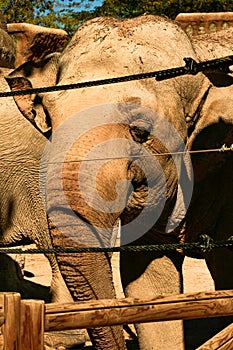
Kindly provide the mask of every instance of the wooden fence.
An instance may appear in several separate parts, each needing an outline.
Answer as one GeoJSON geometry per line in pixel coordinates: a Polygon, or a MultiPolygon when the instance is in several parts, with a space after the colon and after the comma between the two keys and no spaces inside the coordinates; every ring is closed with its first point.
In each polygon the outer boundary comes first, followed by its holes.
{"type": "MultiPolygon", "coordinates": [[[[21,300],[20,294],[16,293],[0,293],[0,324],[3,337],[4,350],[44,350],[44,332],[86,328],[122,324],[182,319],[183,320],[199,318],[205,318],[225,316],[233,316],[233,290],[226,291],[204,292],[199,293],[161,296],[155,299],[148,300],[134,299],[129,298],[112,300],[105,300],[91,301],[79,303],[51,304],[46,304],[42,301],[36,300],[21,300]]],[[[197,350],[218,349],[224,350],[233,349],[233,324],[203,345],[197,350]]]]}

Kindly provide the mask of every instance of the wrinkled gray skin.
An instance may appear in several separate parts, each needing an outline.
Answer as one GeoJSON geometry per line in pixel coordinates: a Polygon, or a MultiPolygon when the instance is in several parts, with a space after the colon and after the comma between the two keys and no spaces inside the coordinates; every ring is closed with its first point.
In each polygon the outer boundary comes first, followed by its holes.
{"type": "MultiPolygon", "coordinates": [[[[41,94],[41,101],[48,114],[52,127],[54,151],[50,154],[53,165],[49,165],[47,177],[47,209],[50,219],[54,246],[111,246],[113,228],[120,217],[122,228],[122,243],[126,242],[127,223],[131,223],[131,234],[138,228],[147,233],[130,244],[154,244],[197,240],[196,230],[199,223],[211,221],[216,213],[216,219],[228,217],[226,221],[209,226],[208,231],[215,239],[227,237],[230,230],[231,205],[227,201],[231,193],[226,180],[221,188],[222,202],[218,197],[216,178],[227,178],[220,170],[230,168],[231,164],[227,157],[214,158],[216,162],[212,169],[211,154],[207,163],[199,156],[193,157],[195,183],[191,207],[185,220],[187,192],[191,185],[191,171],[187,159],[182,165],[182,175],[188,185],[178,180],[180,169],[175,167],[174,158],[168,155],[158,156],[159,153],[166,153],[168,149],[175,152],[182,149],[182,144],[187,142],[191,149],[198,147],[220,146],[231,139],[232,127],[225,122],[229,115],[220,122],[216,116],[216,129],[224,132],[211,134],[210,145],[205,143],[206,138],[197,136],[207,132],[209,123],[208,109],[212,106],[213,113],[226,112],[227,108],[222,109],[221,97],[216,110],[214,104],[218,97],[219,91],[204,74],[200,73],[194,77],[189,75],[160,82],[151,79],[89,88],[41,94]],[[97,145],[113,139],[106,151],[96,149],[95,158],[109,158],[106,166],[98,166],[97,160],[98,176],[96,182],[91,180],[93,170],[91,161],[84,169],[81,161],[97,145]],[[150,151],[153,159],[142,158],[143,172],[134,158],[137,144],[150,151]],[[168,133],[165,120],[169,121],[179,133],[181,139],[176,139],[173,132],[168,133]],[[161,206],[163,210],[158,220],[145,229],[148,219],[154,217],[161,206]],[[60,155],[67,145],[73,146],[67,149],[64,165],[59,169],[60,155]],[[62,123],[75,114],[77,123],[73,119],[66,133],[62,123]],[[187,121],[193,120],[200,109],[199,122],[188,129],[187,121]],[[136,223],[136,217],[146,207],[146,216],[136,223]],[[215,211],[216,201],[219,209],[211,214],[208,195],[215,211]],[[74,130],[80,134],[76,141],[71,139],[74,130]],[[162,202],[162,192],[166,186],[166,202],[162,202]],[[63,192],[60,191],[59,175],[62,180],[63,192]],[[216,192],[212,191],[211,180],[215,183],[216,192]],[[72,210],[64,208],[65,199],[72,210]],[[97,128],[93,127],[98,120],[102,125],[97,128]],[[56,223],[56,216],[62,218],[60,224],[56,223]],[[168,224],[176,230],[167,231],[168,224]],[[116,145],[117,138],[123,142],[116,145]],[[163,117],[158,122],[157,114],[163,117]],[[221,212],[220,205],[227,210],[221,212]],[[223,189],[228,192],[224,197],[223,189]],[[116,202],[121,205],[113,207],[116,202]],[[157,160],[156,166],[152,159],[157,160]],[[201,216],[205,211],[206,217],[201,216]]],[[[183,57],[192,57],[198,61],[198,43],[194,45],[182,30],[172,22],[154,16],[145,16],[122,21],[108,18],[93,19],[80,28],[60,57],[51,55],[38,64],[28,63],[20,67],[6,78],[12,89],[53,85],[59,85],[158,70],[184,65],[183,57]]],[[[126,295],[138,298],[154,297],[162,293],[182,293],[182,281],[181,270],[184,255],[179,252],[167,253],[125,253],[121,255],[121,276],[126,295]]],[[[59,268],[75,301],[115,297],[109,256],[104,253],[58,256],[59,268]]],[[[177,321],[136,325],[141,349],[181,349],[183,343],[182,322],[177,321]]],[[[232,277],[228,268],[232,265],[232,254],[219,251],[207,255],[209,268],[213,275],[217,288],[232,288],[232,277]],[[230,255],[223,269],[225,254],[230,255]],[[217,262],[212,257],[216,254],[221,261],[217,262]]],[[[121,326],[89,330],[95,349],[125,349],[121,326]]],[[[27,119],[36,126],[35,116],[38,106],[28,98],[22,99],[15,98],[17,105],[27,119]]]]}
{"type": "MultiPolygon", "coordinates": [[[[197,240],[199,234],[205,233],[216,240],[228,239],[232,235],[233,213],[232,199],[233,193],[232,169],[233,163],[233,152],[226,153],[215,153],[193,154],[192,159],[195,183],[191,203],[182,230],[182,234],[187,242],[193,242],[197,240]]],[[[225,74],[217,72],[211,74],[205,73],[209,78],[211,83],[209,93],[200,110],[195,117],[196,121],[190,120],[188,124],[190,136],[188,142],[188,149],[192,150],[203,149],[216,149],[221,148],[224,144],[229,147],[233,142],[233,78],[231,66],[229,74],[225,74]]],[[[233,54],[232,44],[233,34],[233,28],[208,35],[202,35],[192,40],[199,59],[202,61],[215,58],[222,57],[233,54]]],[[[232,274],[233,262],[233,251],[227,248],[222,249],[214,249],[202,255],[205,257],[207,265],[215,282],[215,287],[217,290],[233,288],[233,278],[232,274]]],[[[215,322],[216,331],[222,328],[228,323],[232,322],[232,318],[217,318],[215,322]]],[[[192,252],[194,256],[196,252],[192,252]]]]}
{"type": "MultiPolygon", "coordinates": [[[[51,240],[48,227],[46,212],[39,191],[39,171],[40,161],[46,142],[46,137],[39,133],[29,124],[23,119],[14,102],[13,98],[1,98],[0,103],[1,118],[0,123],[1,136],[0,145],[1,158],[0,179],[1,192],[0,201],[0,241],[1,245],[18,245],[21,243],[35,242],[39,247],[51,247],[51,240]]],[[[16,55],[14,42],[10,36],[6,31],[6,26],[2,17],[2,28],[0,33],[1,47],[1,56],[0,81],[1,91],[9,91],[9,87],[4,77],[12,71],[16,55]]],[[[38,31],[38,26],[26,25],[28,45],[31,44],[30,39],[36,37],[33,32],[34,28],[38,31]]],[[[59,272],[55,257],[51,255],[49,258],[52,269],[56,276],[54,282],[59,278],[59,272]]],[[[56,300],[57,286],[54,292],[54,300],[56,300]]],[[[42,32],[40,37],[43,38],[42,32]]]]}
{"type": "MultiPolygon", "coordinates": [[[[232,234],[232,226],[233,208],[231,204],[233,185],[231,180],[232,166],[232,153],[229,152],[224,154],[220,153],[197,154],[192,156],[192,161],[195,179],[195,184],[191,204],[186,216],[185,227],[185,237],[186,241],[195,241],[198,235],[203,232],[208,234],[216,240],[229,238],[232,234]]],[[[195,116],[196,120],[191,119],[188,123],[189,132],[188,147],[191,150],[202,149],[215,149],[221,148],[224,144],[229,147],[232,143],[233,139],[233,115],[232,113],[233,101],[232,95],[233,91],[233,78],[231,66],[228,75],[221,72],[206,73],[206,76],[210,79],[209,92],[204,102],[202,107],[195,116]]],[[[233,54],[232,46],[233,30],[229,29],[208,35],[202,35],[192,40],[194,47],[199,59],[203,61],[233,54]]],[[[233,277],[228,275],[232,267],[233,253],[228,249],[217,249],[205,255],[215,280],[217,289],[232,289],[233,285],[233,277]],[[223,258],[218,258],[219,254],[223,258]],[[219,263],[221,267],[217,267],[219,263]],[[221,273],[224,269],[225,273],[221,273]]]]}
{"type": "MultiPolygon", "coordinates": [[[[31,242],[36,243],[38,247],[45,248],[52,247],[51,242],[45,209],[39,191],[39,167],[41,155],[45,146],[46,139],[42,134],[37,132],[28,122],[24,120],[15,105],[13,98],[9,97],[0,99],[1,117],[0,122],[1,138],[0,142],[1,160],[0,183],[1,188],[0,205],[0,228],[1,226],[0,241],[1,245],[18,245],[31,242]]],[[[0,72],[0,81],[1,91],[10,91],[4,77],[10,70],[2,68],[0,72]]],[[[52,269],[54,273],[56,284],[59,273],[55,257],[51,255],[49,258],[52,269]]],[[[53,297],[56,301],[56,294],[58,290],[58,284],[55,288],[53,297]]]]}
{"type": "MultiPolygon", "coordinates": [[[[1,156],[0,171],[0,246],[11,246],[31,243],[35,242],[38,248],[52,248],[51,241],[45,208],[40,195],[39,186],[39,172],[40,160],[47,140],[45,136],[35,130],[35,128],[23,118],[16,105],[12,97],[0,98],[0,129],[1,133],[0,142],[0,152],[1,156]]],[[[0,254],[0,291],[9,291],[20,292],[22,298],[27,298],[44,299],[45,301],[64,302],[72,301],[72,298],[64,283],[64,281],[60,273],[56,259],[54,255],[47,255],[52,271],[52,279],[50,292],[46,287],[31,282],[24,279],[20,270],[15,261],[5,254],[0,254]]],[[[6,68],[0,68],[0,91],[9,91],[9,87],[4,77],[12,71],[15,55],[15,50],[13,40],[4,29],[0,29],[0,42],[2,49],[0,59],[0,64],[6,68]],[[12,57],[11,61],[8,57],[12,57]]],[[[36,34],[32,31],[36,28],[39,31],[37,26],[26,25],[29,45],[30,39],[29,33],[31,29],[31,37],[36,39],[36,34]]],[[[80,334],[80,341],[84,342],[84,336],[80,334]]],[[[54,337],[51,341],[56,343],[58,337],[54,337]]],[[[39,38],[43,38],[42,34],[39,38]]]]}

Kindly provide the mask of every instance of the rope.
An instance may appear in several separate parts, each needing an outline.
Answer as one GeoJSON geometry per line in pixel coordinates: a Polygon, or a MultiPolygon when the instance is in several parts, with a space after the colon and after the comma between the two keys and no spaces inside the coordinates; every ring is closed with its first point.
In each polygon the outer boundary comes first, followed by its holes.
{"type": "MultiPolygon", "coordinates": [[[[188,151],[169,152],[159,153],[155,155],[158,156],[177,155],[190,154],[211,153],[214,152],[222,153],[227,152],[233,152],[233,145],[232,143],[230,147],[228,147],[224,144],[221,148],[209,149],[196,150],[188,151]]],[[[141,155],[137,155],[131,156],[130,154],[130,156],[120,157],[116,157],[96,158],[79,160],[75,160],[67,161],[65,160],[62,162],[63,164],[68,163],[77,163],[95,161],[101,161],[116,160],[127,159],[130,157],[130,159],[146,158],[150,158],[152,156],[141,155]]],[[[23,163],[23,164],[32,163],[32,161],[28,162],[26,160],[22,161],[14,160],[10,160],[4,159],[4,161],[0,160],[0,164],[1,162],[6,163],[4,162],[14,163],[18,164],[23,163]]],[[[58,164],[60,162],[48,162],[48,165],[54,164],[58,164]]]]}
{"type": "MultiPolygon", "coordinates": [[[[198,150],[188,151],[168,152],[161,153],[157,153],[156,156],[178,155],[189,154],[209,153],[213,152],[217,152],[221,153],[226,152],[233,152],[233,145],[232,143],[230,147],[228,147],[224,144],[221,148],[215,149],[198,150]]],[[[135,155],[133,156],[129,155],[131,156],[117,157],[96,158],[79,160],[65,161],[65,160],[61,163],[76,163],[83,162],[98,161],[117,160],[126,159],[130,158],[131,159],[145,158],[149,158],[152,156],[140,155],[135,155]]],[[[59,162],[48,162],[48,164],[56,164],[59,162]]]]}
{"type": "Polygon", "coordinates": [[[0,253],[11,254],[47,254],[80,253],[119,252],[159,252],[172,251],[180,249],[186,251],[195,249],[199,250],[203,253],[208,252],[213,249],[218,248],[233,248],[233,236],[226,240],[219,241],[215,241],[209,236],[205,234],[201,234],[198,242],[190,243],[183,243],[163,244],[151,245],[131,246],[109,247],[104,248],[96,247],[85,247],[81,248],[75,247],[71,247],[63,248],[64,247],[49,248],[0,248],[0,253]]]}
{"type": "Polygon", "coordinates": [[[83,82],[72,84],[44,87],[29,89],[7,92],[0,92],[0,97],[4,97],[24,95],[56,91],[84,88],[117,83],[123,82],[127,82],[135,80],[139,80],[151,78],[156,78],[157,81],[160,81],[188,74],[195,75],[199,72],[202,72],[217,69],[226,73],[230,73],[229,66],[233,64],[233,55],[220,58],[202,62],[198,63],[193,59],[189,57],[184,58],[185,66],[151,72],[118,77],[114,78],[100,79],[101,80],[83,82]]]}

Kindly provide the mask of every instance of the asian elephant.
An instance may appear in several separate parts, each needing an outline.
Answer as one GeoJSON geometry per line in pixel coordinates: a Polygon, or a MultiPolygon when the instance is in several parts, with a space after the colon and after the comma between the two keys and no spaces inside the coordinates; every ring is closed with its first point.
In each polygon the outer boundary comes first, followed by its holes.
{"type": "MultiPolygon", "coordinates": [[[[12,97],[8,97],[0,100],[0,152],[1,156],[0,171],[0,247],[8,247],[32,243],[36,243],[38,248],[52,248],[46,212],[39,190],[39,170],[40,162],[47,139],[43,134],[38,132],[24,119],[16,106],[12,97]]],[[[6,30],[6,24],[0,31],[0,86],[1,91],[9,91],[9,87],[4,77],[10,73],[14,67],[15,61],[23,63],[29,59],[38,59],[38,50],[36,58],[33,53],[40,44],[40,50],[44,46],[45,51],[52,52],[61,49],[67,39],[67,33],[62,30],[50,29],[28,24],[19,24],[9,25],[11,34],[17,36],[18,45],[21,37],[24,46],[21,42],[21,49],[15,47],[15,42],[6,30]]],[[[24,279],[16,263],[8,255],[0,254],[0,290],[20,292],[23,298],[33,298],[64,302],[73,301],[60,273],[55,255],[47,255],[52,271],[51,289],[49,294],[47,288],[24,279]]],[[[85,342],[84,335],[79,334],[79,343],[85,342]]],[[[50,132],[48,128],[43,129],[43,122],[40,125],[46,135],[50,132]]],[[[52,340],[57,341],[58,337],[52,340]]]]}
{"type": "MultiPolygon", "coordinates": [[[[194,186],[191,203],[187,212],[181,232],[186,242],[195,242],[200,234],[205,233],[215,240],[226,240],[232,236],[233,212],[232,200],[233,190],[232,172],[233,158],[233,152],[224,152],[224,145],[229,148],[233,143],[233,100],[232,96],[233,92],[232,65],[227,74],[221,71],[210,72],[206,72],[206,75],[210,80],[209,92],[201,107],[192,118],[189,118],[187,123],[189,136],[187,144],[188,150],[193,151],[200,149],[204,150],[219,149],[223,148],[223,152],[211,152],[192,154],[191,156],[194,174],[194,186]]],[[[232,55],[232,51],[233,28],[214,33],[199,36],[191,40],[198,57],[201,61],[232,55]]],[[[228,248],[207,250],[202,256],[206,259],[207,265],[215,283],[215,289],[233,289],[233,278],[232,274],[233,262],[233,252],[228,248]]],[[[233,320],[229,317],[227,318],[216,318],[215,323],[215,331],[217,332],[233,320]]]]}
{"type": "MultiPolygon", "coordinates": [[[[198,154],[192,154],[192,160],[194,175],[194,188],[190,205],[186,217],[184,225],[184,236],[186,241],[195,241],[200,233],[206,233],[216,240],[227,239],[232,235],[232,229],[233,207],[231,203],[233,186],[231,174],[232,172],[232,152],[224,153],[224,146],[222,152],[198,154]]],[[[233,116],[232,112],[233,102],[232,94],[233,90],[232,82],[233,83],[232,67],[231,65],[228,72],[218,71],[205,73],[210,81],[208,94],[203,102],[202,106],[192,118],[188,118],[187,126],[189,135],[187,145],[188,149],[192,151],[200,149],[220,149],[224,145],[230,147],[233,143],[233,116]]],[[[196,53],[201,61],[232,55],[233,51],[231,43],[233,38],[233,28],[210,34],[201,35],[191,40],[196,53]]],[[[232,269],[233,265],[233,255],[231,250],[226,248],[213,250],[209,253],[205,254],[206,261],[214,278],[215,284],[217,289],[233,289],[232,269]]]]}
{"type": "MultiPolygon", "coordinates": [[[[73,89],[15,97],[16,104],[24,116],[38,129],[36,116],[44,111],[44,121],[52,124],[52,137],[48,143],[41,161],[41,192],[46,198],[46,203],[54,247],[113,246],[116,238],[114,229],[120,219],[121,226],[121,245],[142,245],[191,241],[194,234],[190,227],[190,222],[199,220],[198,216],[203,209],[196,204],[200,195],[197,174],[212,175],[212,168],[201,170],[206,163],[194,157],[194,172],[186,148],[186,144],[192,149],[200,144],[196,139],[198,123],[194,124],[197,112],[201,115],[203,106],[210,94],[219,90],[211,80],[211,74],[199,73],[195,76],[189,75],[161,81],[147,78],[125,82],[73,89]],[[194,209],[187,212],[190,202],[194,209]],[[196,198],[192,199],[193,187],[196,198]]],[[[121,20],[110,18],[99,18],[91,20],[79,28],[69,44],[60,55],[49,55],[42,60],[23,64],[6,77],[12,91],[31,88],[78,83],[160,70],[184,65],[183,58],[188,57],[199,60],[198,44],[191,41],[179,25],[167,19],[154,16],[142,16],[137,18],[121,20]]],[[[121,278],[126,295],[138,298],[155,297],[163,293],[182,293],[182,265],[184,254],[179,251],[157,253],[121,253],[121,278]]],[[[60,270],[75,301],[115,297],[109,254],[101,253],[57,254],[60,270]]],[[[181,349],[183,345],[182,321],[136,324],[141,349],[181,349]]],[[[95,349],[126,349],[121,326],[90,329],[89,333],[95,349]]],[[[230,139],[221,136],[218,145],[230,139]]],[[[218,274],[213,274],[218,288],[218,274]]],[[[210,270],[214,269],[210,257],[209,262],[210,270]]],[[[222,119],[226,128],[231,127],[222,119]]]]}

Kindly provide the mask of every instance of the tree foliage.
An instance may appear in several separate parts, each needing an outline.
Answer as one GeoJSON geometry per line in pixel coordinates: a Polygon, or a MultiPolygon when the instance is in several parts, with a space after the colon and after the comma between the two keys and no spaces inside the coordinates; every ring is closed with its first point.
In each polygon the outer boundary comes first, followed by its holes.
{"type": "Polygon", "coordinates": [[[53,27],[58,27],[63,28],[68,31],[71,35],[82,23],[91,18],[99,16],[111,16],[123,18],[128,17],[133,17],[144,14],[165,15],[173,20],[179,12],[210,12],[233,11],[233,0],[227,0],[159,0],[155,1],[145,0],[104,0],[99,6],[100,1],[94,0],[83,0],[79,1],[69,0],[46,0],[42,1],[38,0],[0,0],[0,5],[5,16],[8,22],[28,22],[53,27]]]}
{"type": "Polygon", "coordinates": [[[145,0],[104,0],[102,5],[97,7],[92,11],[84,11],[74,14],[74,19],[76,15],[76,23],[82,22],[90,18],[101,16],[110,16],[122,18],[133,17],[145,14],[161,15],[166,16],[173,19],[180,13],[195,12],[216,12],[233,11],[233,0],[159,0],[155,1],[145,0]]]}
{"type": "Polygon", "coordinates": [[[8,23],[19,22],[23,22],[37,24],[52,27],[58,27],[66,29],[71,32],[76,29],[79,23],[76,15],[78,12],[85,13],[85,18],[88,18],[89,10],[91,7],[90,3],[93,3],[93,0],[80,1],[68,0],[54,0],[56,1],[46,0],[42,1],[38,0],[0,0],[0,5],[2,12],[8,23]]]}
{"type": "Polygon", "coordinates": [[[190,12],[212,12],[233,11],[233,0],[183,0],[185,1],[177,0],[163,0],[159,1],[137,0],[105,0],[102,6],[97,8],[95,12],[96,14],[114,16],[123,18],[126,17],[133,17],[144,14],[164,15],[172,19],[174,19],[178,13],[183,12],[183,13],[190,12]]]}
{"type": "Polygon", "coordinates": [[[48,1],[28,0],[0,0],[0,5],[3,13],[7,21],[12,23],[15,22],[24,22],[37,23],[46,21],[47,14],[53,13],[53,1],[47,0],[48,1]]]}

